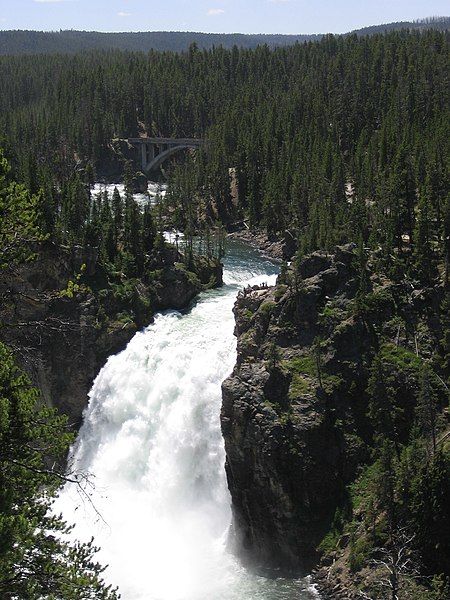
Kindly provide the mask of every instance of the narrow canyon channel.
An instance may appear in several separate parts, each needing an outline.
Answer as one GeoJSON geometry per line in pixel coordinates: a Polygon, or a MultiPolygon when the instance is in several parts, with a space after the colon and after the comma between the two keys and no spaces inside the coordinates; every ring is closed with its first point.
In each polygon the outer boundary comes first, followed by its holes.
{"type": "Polygon", "coordinates": [[[309,600],[317,597],[308,580],[266,579],[247,572],[227,549],[228,532],[231,521],[231,503],[224,470],[225,455],[220,427],[221,383],[232,371],[236,358],[233,307],[238,291],[248,284],[274,282],[278,268],[254,250],[235,242],[229,242],[225,261],[224,287],[201,294],[193,307],[183,314],[173,311],[157,315],[153,324],[135,336],[124,351],[110,358],[95,380],[81,430],[72,451],[74,467],[91,475],[94,486],[90,502],[70,483],[62,491],[56,505],[67,521],[76,524],[72,536],[83,541],[93,536],[100,549],[97,560],[109,565],[104,575],[107,582],[118,586],[123,600],[309,600]]]}

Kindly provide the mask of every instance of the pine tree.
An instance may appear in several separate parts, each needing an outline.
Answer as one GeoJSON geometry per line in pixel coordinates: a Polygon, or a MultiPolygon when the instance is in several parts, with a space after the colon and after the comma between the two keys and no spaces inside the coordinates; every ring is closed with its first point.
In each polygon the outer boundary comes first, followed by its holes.
{"type": "Polygon", "coordinates": [[[429,191],[429,186],[426,185],[421,191],[418,202],[414,240],[414,257],[416,270],[421,280],[425,282],[430,282],[436,277],[434,255],[432,243],[432,221],[430,212],[429,191]]]}
{"type": "Polygon", "coordinates": [[[432,454],[436,454],[439,416],[439,408],[436,394],[433,388],[431,379],[432,372],[428,364],[424,363],[421,371],[420,388],[417,404],[417,416],[420,429],[424,438],[430,445],[432,454]]]}
{"type": "Polygon", "coordinates": [[[394,443],[397,456],[400,457],[400,447],[396,423],[397,417],[397,408],[393,396],[394,392],[387,377],[385,366],[380,355],[376,355],[374,359],[371,367],[368,385],[369,401],[369,414],[374,430],[376,438],[380,440],[386,439],[394,443]]]}
{"type": "Polygon", "coordinates": [[[114,241],[117,250],[119,247],[120,242],[121,244],[123,233],[124,211],[122,199],[118,190],[116,186],[113,191],[112,202],[112,209],[114,225],[114,241]]]}
{"type": "Polygon", "coordinates": [[[67,421],[50,409],[39,409],[39,400],[37,391],[31,387],[29,379],[15,366],[11,352],[0,342],[0,594],[2,598],[23,598],[32,599],[58,597],[70,600],[82,597],[88,599],[113,600],[117,598],[115,591],[104,585],[101,579],[102,567],[94,561],[95,548],[91,542],[87,544],[71,544],[63,538],[71,529],[60,517],[52,516],[50,511],[52,500],[65,477],[53,467],[48,469],[49,459],[62,460],[73,437],[67,433],[67,421]]]}
{"type": "Polygon", "coordinates": [[[445,285],[448,286],[449,282],[450,274],[450,192],[446,198],[444,208],[444,215],[443,238],[443,242],[442,246],[443,250],[444,264],[445,271],[444,280],[445,285]]]}
{"type": "Polygon", "coordinates": [[[0,150],[0,269],[13,269],[18,264],[30,259],[34,256],[33,244],[41,241],[45,238],[39,226],[39,215],[40,198],[31,195],[25,187],[9,180],[10,174],[10,167],[1,149],[0,150]]]}

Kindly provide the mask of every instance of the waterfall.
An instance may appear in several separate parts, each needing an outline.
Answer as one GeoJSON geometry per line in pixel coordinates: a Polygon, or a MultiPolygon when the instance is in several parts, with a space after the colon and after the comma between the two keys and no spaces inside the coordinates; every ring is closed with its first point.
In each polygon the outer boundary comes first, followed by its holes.
{"type": "Polygon", "coordinates": [[[101,547],[97,560],[109,565],[104,575],[108,582],[118,586],[124,600],[253,600],[311,598],[307,582],[270,581],[248,574],[226,550],[226,538],[231,519],[230,499],[224,471],[225,456],[220,428],[221,383],[232,370],[236,358],[233,307],[237,292],[242,285],[266,281],[274,283],[276,268],[253,251],[233,244],[227,260],[223,288],[202,294],[193,308],[185,314],[173,311],[157,315],[153,324],[135,336],[124,351],[110,358],[95,380],[81,430],[72,452],[73,468],[90,474],[95,487],[89,503],[70,483],[63,490],[55,506],[69,523],[75,522],[74,536],[84,540],[94,536],[96,545],[101,547]]]}

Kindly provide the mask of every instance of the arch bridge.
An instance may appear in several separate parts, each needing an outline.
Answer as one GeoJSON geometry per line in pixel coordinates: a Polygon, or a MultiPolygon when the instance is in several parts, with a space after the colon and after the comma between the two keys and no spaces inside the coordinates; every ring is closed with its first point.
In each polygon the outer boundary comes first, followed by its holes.
{"type": "Polygon", "coordinates": [[[163,138],[144,137],[140,138],[129,138],[128,143],[138,149],[140,163],[143,173],[147,175],[159,168],[165,160],[177,152],[188,149],[198,149],[204,144],[204,140],[195,138],[163,138]]]}

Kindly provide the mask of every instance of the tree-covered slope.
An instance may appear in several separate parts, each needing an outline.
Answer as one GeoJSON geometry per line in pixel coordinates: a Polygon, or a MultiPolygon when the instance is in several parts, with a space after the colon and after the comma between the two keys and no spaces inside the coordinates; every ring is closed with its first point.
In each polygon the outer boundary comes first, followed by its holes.
{"type": "MultiPolygon", "coordinates": [[[[39,218],[39,231],[24,229],[24,236],[48,235],[53,242],[83,252],[95,246],[109,281],[102,298],[114,301],[115,291],[133,304],[138,278],[158,279],[161,270],[154,258],[166,223],[184,230],[188,240],[203,229],[206,249],[210,247],[209,227],[218,219],[230,226],[242,221],[252,230],[260,228],[273,240],[289,236],[291,265],[284,265],[276,289],[256,289],[241,296],[236,309],[239,358],[234,374],[224,388],[223,428],[227,446],[230,486],[247,556],[259,565],[308,569],[321,551],[329,563],[339,562],[329,577],[338,584],[346,573],[353,593],[383,598],[371,576],[382,572],[378,580],[401,588],[400,599],[444,599],[449,556],[443,548],[448,525],[448,457],[446,404],[448,400],[450,324],[448,320],[450,260],[448,33],[433,30],[369,36],[325,37],[321,41],[279,48],[201,50],[194,44],[185,53],[94,51],[72,55],[0,57],[0,127],[15,176],[31,190],[31,213],[39,218]],[[126,165],[122,138],[144,135],[206,137],[204,147],[168,169],[169,191],[153,210],[140,210],[131,200],[131,164],[125,170],[127,198],[90,195],[95,173],[119,158],[126,165]],[[386,574],[400,554],[409,560],[390,581],[386,574]]],[[[86,292],[80,272],[67,285],[62,296],[86,292]]],[[[4,239],[16,242],[13,202],[3,208],[14,217],[4,239]]],[[[109,323],[102,312],[88,315],[95,327],[109,323]]],[[[28,201],[25,189],[19,186],[18,211],[28,201]]],[[[334,597],[350,598],[348,590],[334,597]]]]}
{"type": "Polygon", "coordinates": [[[212,255],[217,251],[212,242],[203,257],[188,251],[183,255],[174,247],[166,244],[149,204],[141,211],[128,186],[123,199],[116,188],[112,196],[105,192],[93,197],[88,184],[77,176],[67,185],[62,206],[52,188],[41,189],[35,194],[13,180],[8,165],[0,148],[0,340],[17,352],[19,364],[27,371],[41,391],[42,399],[67,417],[72,428],[77,429],[80,425],[92,382],[109,356],[121,350],[139,329],[149,324],[155,312],[166,309],[183,309],[203,289],[221,284],[221,268],[219,260],[212,255]]]}
{"type": "MultiPolygon", "coordinates": [[[[284,46],[321,39],[322,34],[283,35],[279,34],[213,34],[197,32],[131,32],[109,33],[69,30],[54,32],[12,30],[10,31],[0,31],[0,55],[64,53],[73,53],[96,49],[112,49],[147,52],[151,50],[183,52],[187,50],[192,43],[196,43],[200,49],[209,49],[219,46],[230,49],[235,45],[242,48],[253,48],[265,44],[271,47],[284,46]]],[[[444,17],[411,22],[407,21],[371,26],[351,32],[362,36],[402,29],[415,30],[435,29],[444,30],[449,27],[449,18],[444,17]]]]}
{"type": "MultiPolygon", "coordinates": [[[[5,599],[78,598],[112,600],[117,598],[115,591],[102,583],[101,574],[104,569],[93,560],[96,550],[93,544],[69,543],[65,537],[71,529],[62,518],[51,513],[51,505],[60,485],[69,479],[78,484],[81,492],[86,477],[80,473],[65,474],[58,468],[64,461],[73,438],[67,425],[67,419],[52,409],[45,408],[37,390],[32,387],[30,380],[18,367],[12,351],[0,340],[0,596],[5,599]]],[[[16,294],[5,282],[6,272],[12,277],[18,267],[35,260],[37,247],[44,239],[39,227],[37,201],[24,187],[9,179],[8,166],[0,152],[0,303],[2,315],[0,319],[1,338],[5,333],[4,311],[9,309],[14,316],[19,298],[25,297],[23,291],[16,294]]],[[[14,348],[19,357],[25,350],[24,345],[14,348]]],[[[20,329],[25,323],[19,323],[16,315],[16,326],[20,329]]]]}
{"type": "Polygon", "coordinates": [[[442,251],[442,239],[439,235],[444,212],[448,150],[448,33],[429,31],[421,33],[397,32],[365,38],[328,36],[319,42],[277,49],[234,50],[216,49],[204,52],[193,46],[187,53],[150,53],[96,52],[67,57],[49,56],[1,57],[0,78],[4,92],[0,98],[0,126],[17,174],[32,190],[52,188],[60,204],[71,180],[89,164],[99,169],[115,153],[113,139],[143,134],[208,138],[203,151],[188,159],[171,177],[171,186],[184,205],[177,213],[181,228],[200,211],[190,203],[200,198],[204,213],[246,220],[250,226],[262,226],[275,235],[290,227],[304,251],[331,246],[357,234],[386,249],[405,247],[414,236],[420,199],[431,208],[422,211],[442,251]],[[239,200],[230,213],[230,168],[234,174],[239,200]]]}

